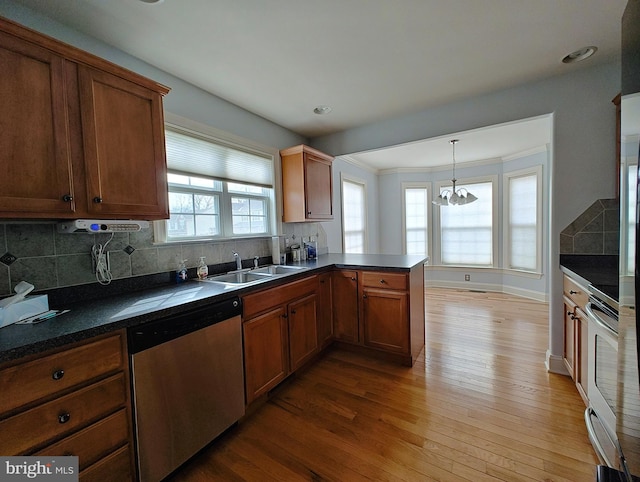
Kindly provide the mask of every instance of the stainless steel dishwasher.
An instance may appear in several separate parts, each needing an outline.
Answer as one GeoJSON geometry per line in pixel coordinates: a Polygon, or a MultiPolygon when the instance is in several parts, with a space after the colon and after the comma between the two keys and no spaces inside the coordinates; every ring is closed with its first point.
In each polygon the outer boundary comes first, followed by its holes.
{"type": "Polygon", "coordinates": [[[154,482],[163,479],[244,415],[244,386],[240,299],[236,297],[128,329],[128,339],[132,374],[138,471],[141,482],[154,482]]]}

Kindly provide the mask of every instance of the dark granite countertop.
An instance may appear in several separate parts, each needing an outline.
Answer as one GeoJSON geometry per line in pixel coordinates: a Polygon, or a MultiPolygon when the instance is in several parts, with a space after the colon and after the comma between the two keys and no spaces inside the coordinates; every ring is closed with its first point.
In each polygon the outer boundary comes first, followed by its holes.
{"type": "Polygon", "coordinates": [[[560,255],[560,264],[564,271],[571,276],[571,274],[577,275],[589,284],[593,285],[614,299],[618,301],[619,269],[619,257],[616,255],[560,255]]]}
{"type": "Polygon", "coordinates": [[[181,284],[170,283],[144,290],[120,293],[105,298],[95,299],[90,297],[78,302],[76,296],[69,297],[73,302],[67,303],[58,296],[53,305],[50,300],[51,309],[70,309],[70,312],[37,324],[11,325],[0,329],[0,362],[4,362],[83,340],[100,334],[141,324],[224,299],[258,289],[285,283],[294,279],[335,267],[368,270],[383,270],[408,271],[424,264],[426,258],[422,256],[331,254],[296,264],[310,269],[247,286],[234,286],[191,280],[181,284]]]}

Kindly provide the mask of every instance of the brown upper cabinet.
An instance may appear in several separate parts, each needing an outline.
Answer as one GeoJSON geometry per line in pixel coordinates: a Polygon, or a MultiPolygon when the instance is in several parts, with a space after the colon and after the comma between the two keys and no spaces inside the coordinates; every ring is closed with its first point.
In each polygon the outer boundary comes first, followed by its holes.
{"type": "Polygon", "coordinates": [[[97,217],[109,219],[168,219],[168,203],[162,98],[170,90],[166,87],[90,54],[0,17],[0,63],[5,71],[0,78],[0,101],[4,107],[0,118],[0,161],[6,174],[0,177],[0,218],[39,218],[43,219],[97,217]]]}
{"type": "Polygon", "coordinates": [[[332,198],[333,191],[332,172],[333,157],[307,146],[299,145],[280,151],[282,166],[283,203],[283,222],[325,221],[333,219],[332,198]]]}

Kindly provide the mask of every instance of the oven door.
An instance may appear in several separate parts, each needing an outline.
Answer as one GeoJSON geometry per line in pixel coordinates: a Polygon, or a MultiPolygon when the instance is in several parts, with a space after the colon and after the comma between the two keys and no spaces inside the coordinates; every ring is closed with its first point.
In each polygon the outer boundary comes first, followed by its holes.
{"type": "Polygon", "coordinates": [[[617,369],[617,354],[618,342],[617,333],[606,323],[612,321],[591,301],[586,307],[588,318],[588,390],[590,417],[586,417],[592,443],[602,462],[617,468],[618,459],[612,461],[612,453],[609,449],[607,454],[602,454],[600,447],[609,447],[617,444],[616,431],[617,369]],[[589,428],[589,419],[598,421],[602,426],[594,429],[593,425],[589,428]]]}

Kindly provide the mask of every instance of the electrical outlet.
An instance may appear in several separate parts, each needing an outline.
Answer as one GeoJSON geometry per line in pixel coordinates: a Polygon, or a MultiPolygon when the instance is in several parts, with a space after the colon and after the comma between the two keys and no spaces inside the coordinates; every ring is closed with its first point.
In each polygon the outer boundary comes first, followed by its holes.
{"type": "Polygon", "coordinates": [[[470,276],[469,274],[465,274],[464,279],[466,281],[470,281],[470,276]]]}

